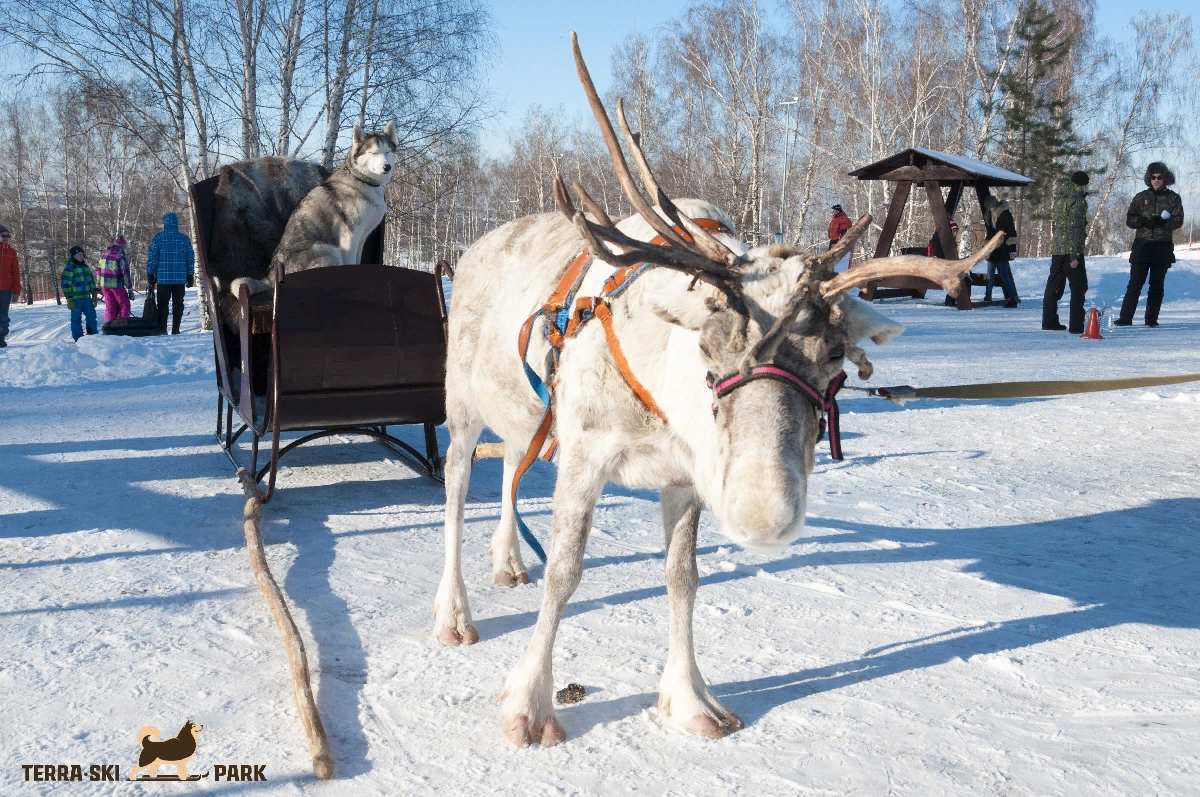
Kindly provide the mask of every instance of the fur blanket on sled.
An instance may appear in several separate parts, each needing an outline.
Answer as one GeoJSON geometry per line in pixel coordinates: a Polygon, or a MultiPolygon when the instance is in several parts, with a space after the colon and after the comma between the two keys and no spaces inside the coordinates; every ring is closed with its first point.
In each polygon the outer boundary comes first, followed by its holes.
{"type": "Polygon", "coordinates": [[[236,299],[230,291],[230,285],[238,278],[266,279],[270,271],[272,256],[284,233],[289,217],[307,194],[329,177],[330,171],[317,164],[290,158],[265,157],[221,166],[219,174],[210,243],[207,251],[209,268],[217,290],[217,299],[223,319],[233,327],[236,314],[236,299]]]}

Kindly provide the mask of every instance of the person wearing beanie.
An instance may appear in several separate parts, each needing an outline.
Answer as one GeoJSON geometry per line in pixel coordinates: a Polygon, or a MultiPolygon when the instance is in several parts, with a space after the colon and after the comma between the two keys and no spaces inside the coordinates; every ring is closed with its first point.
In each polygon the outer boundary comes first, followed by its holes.
{"type": "Polygon", "coordinates": [[[1184,212],[1181,199],[1178,194],[1167,187],[1175,183],[1174,175],[1164,163],[1156,161],[1149,165],[1143,177],[1147,189],[1137,194],[1129,206],[1126,219],[1127,226],[1136,231],[1130,255],[1131,272],[1119,317],[1114,323],[1119,326],[1131,326],[1143,285],[1148,275],[1150,282],[1144,319],[1147,327],[1157,327],[1167,271],[1175,261],[1173,238],[1173,232],[1184,225],[1184,212]]]}
{"type": "Polygon", "coordinates": [[[194,284],[194,253],[190,239],[179,231],[178,219],[174,213],[166,213],[163,218],[163,230],[153,237],[148,248],[146,267],[148,282],[151,287],[157,286],[158,334],[167,334],[168,303],[171,302],[172,334],[179,334],[182,317],[185,286],[189,288],[194,284]]]}
{"type": "Polygon", "coordinates": [[[102,256],[97,266],[97,271],[105,308],[105,323],[118,318],[129,318],[131,314],[130,302],[128,290],[132,288],[129,265],[125,252],[127,243],[124,238],[118,235],[102,256]]]}
{"type": "Polygon", "coordinates": [[[1087,186],[1090,179],[1085,172],[1075,171],[1069,178],[1060,182],[1052,208],[1051,259],[1050,272],[1046,285],[1043,303],[1042,330],[1066,330],[1074,334],[1084,334],[1084,300],[1088,285],[1084,255],[1087,227],[1087,186]],[[1057,306],[1064,293],[1067,283],[1070,284],[1071,293],[1068,328],[1060,323],[1057,306]]]}
{"type": "Polygon", "coordinates": [[[9,309],[13,296],[19,297],[21,288],[19,262],[16,251],[11,245],[11,233],[6,226],[0,224],[0,349],[7,346],[5,339],[9,330],[9,309]]]}
{"type": "Polygon", "coordinates": [[[86,335],[96,334],[97,326],[95,303],[99,299],[98,290],[92,270],[86,262],[83,247],[75,246],[70,249],[61,277],[61,288],[71,314],[71,328],[72,338],[76,341],[85,334],[84,326],[81,322],[81,316],[86,318],[86,335]]]}
{"type": "Polygon", "coordinates": [[[832,206],[833,216],[828,228],[829,250],[835,245],[852,225],[850,217],[845,213],[840,204],[836,204],[832,206]]]}

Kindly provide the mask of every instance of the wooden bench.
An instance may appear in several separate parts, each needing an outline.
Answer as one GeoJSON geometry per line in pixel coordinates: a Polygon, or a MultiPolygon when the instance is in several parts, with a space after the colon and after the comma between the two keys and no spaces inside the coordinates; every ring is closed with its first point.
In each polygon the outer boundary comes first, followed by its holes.
{"type": "MultiPolygon", "coordinates": [[[[192,186],[199,238],[197,250],[213,328],[218,396],[216,439],[237,468],[234,447],[239,437],[248,430],[253,439],[250,468],[257,481],[269,476],[263,503],[271,499],[281,456],[307,442],[334,434],[351,433],[372,436],[440,482],[441,465],[434,428],[445,421],[446,310],[441,281],[443,262],[433,273],[382,265],[353,265],[310,269],[288,274],[284,263],[271,270],[275,291],[253,303],[247,287],[240,288],[233,328],[223,321],[206,259],[215,214],[221,211],[215,177],[192,186]],[[388,433],[388,426],[418,424],[424,426],[425,454],[388,433]],[[258,469],[259,443],[269,435],[271,446],[270,462],[258,469]],[[265,385],[256,384],[255,360],[266,354],[265,385]],[[281,446],[282,432],[310,432],[281,446]],[[242,423],[234,430],[234,412],[242,423]]],[[[382,224],[363,251],[382,260],[382,224]]]]}

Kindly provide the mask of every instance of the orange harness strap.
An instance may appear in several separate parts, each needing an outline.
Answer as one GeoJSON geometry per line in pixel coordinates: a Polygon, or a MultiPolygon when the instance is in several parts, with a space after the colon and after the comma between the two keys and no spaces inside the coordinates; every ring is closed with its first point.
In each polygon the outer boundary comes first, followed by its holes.
{"type": "Polygon", "coordinates": [[[643,404],[664,423],[668,422],[665,414],[658,406],[649,392],[634,375],[621,347],[613,326],[611,311],[607,302],[602,302],[595,307],[595,316],[600,319],[615,363],[626,382],[643,404]]]}

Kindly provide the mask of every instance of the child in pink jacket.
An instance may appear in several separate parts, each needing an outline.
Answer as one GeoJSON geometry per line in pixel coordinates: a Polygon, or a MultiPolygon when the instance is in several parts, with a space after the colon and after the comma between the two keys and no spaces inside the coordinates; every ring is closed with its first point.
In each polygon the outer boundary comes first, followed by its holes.
{"type": "Polygon", "coordinates": [[[118,235],[103,255],[97,266],[98,275],[105,306],[105,323],[116,318],[127,318],[131,316],[130,300],[127,292],[132,286],[128,261],[125,254],[126,242],[123,236],[118,235]]]}

